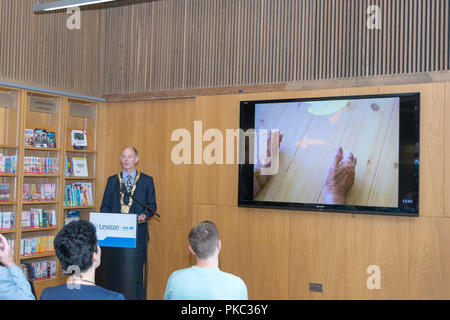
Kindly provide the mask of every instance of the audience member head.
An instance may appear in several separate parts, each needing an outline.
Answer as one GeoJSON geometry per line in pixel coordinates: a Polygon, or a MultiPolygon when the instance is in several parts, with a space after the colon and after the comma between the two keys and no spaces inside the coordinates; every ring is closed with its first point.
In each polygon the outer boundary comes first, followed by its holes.
{"type": "Polygon", "coordinates": [[[91,268],[97,268],[100,264],[100,257],[101,253],[98,245],[95,226],[88,221],[81,220],[71,222],[62,228],[55,238],[54,243],[56,254],[62,266],[63,270],[68,270],[68,268],[78,266],[79,270],[81,273],[85,272],[91,268]]]}
{"type": "Polygon", "coordinates": [[[217,227],[216,228],[215,224],[209,221],[203,221],[192,228],[188,236],[190,247],[191,252],[196,255],[198,259],[205,260],[209,259],[213,257],[217,256],[220,251],[221,247],[221,243],[219,239],[217,227]]]}

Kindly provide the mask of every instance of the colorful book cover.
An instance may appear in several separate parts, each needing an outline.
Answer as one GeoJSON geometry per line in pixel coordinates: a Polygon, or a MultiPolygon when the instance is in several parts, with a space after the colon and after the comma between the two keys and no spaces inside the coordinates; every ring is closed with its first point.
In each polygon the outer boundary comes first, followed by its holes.
{"type": "Polygon", "coordinates": [[[47,131],[47,147],[50,148],[56,148],[56,137],[55,132],[47,131]]]}
{"type": "Polygon", "coordinates": [[[34,133],[35,139],[35,146],[38,147],[47,148],[47,139],[46,130],[44,129],[35,129],[34,133]]]}
{"type": "Polygon", "coordinates": [[[35,146],[34,131],[33,129],[25,129],[25,147],[33,147],[35,146]]]}
{"type": "Polygon", "coordinates": [[[57,225],[56,210],[51,210],[51,217],[52,217],[51,221],[52,221],[50,226],[52,227],[56,227],[57,225]]]}
{"type": "Polygon", "coordinates": [[[86,150],[87,148],[87,131],[85,130],[71,130],[71,141],[73,149],[82,150],[86,150]]]}
{"type": "Polygon", "coordinates": [[[11,164],[11,157],[7,156],[5,158],[4,173],[12,173],[11,164]]]}
{"type": "Polygon", "coordinates": [[[17,169],[17,156],[11,156],[11,169],[13,174],[15,174],[17,169]]]}
{"type": "Polygon", "coordinates": [[[4,159],[5,156],[1,153],[0,154],[0,173],[4,173],[5,166],[4,165],[5,160],[4,159]]]}
{"type": "Polygon", "coordinates": [[[73,176],[80,177],[88,177],[88,172],[87,159],[85,158],[72,158],[73,172],[73,176]]]}

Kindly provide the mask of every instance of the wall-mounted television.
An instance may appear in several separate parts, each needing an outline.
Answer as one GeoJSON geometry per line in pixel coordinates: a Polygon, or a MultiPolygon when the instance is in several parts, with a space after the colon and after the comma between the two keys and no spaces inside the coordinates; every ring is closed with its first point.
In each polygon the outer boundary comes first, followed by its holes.
{"type": "Polygon", "coordinates": [[[241,152],[245,151],[245,157],[239,165],[238,205],[248,207],[341,212],[392,215],[419,216],[419,131],[420,93],[402,93],[353,96],[345,96],[253,101],[240,101],[241,152]]]}

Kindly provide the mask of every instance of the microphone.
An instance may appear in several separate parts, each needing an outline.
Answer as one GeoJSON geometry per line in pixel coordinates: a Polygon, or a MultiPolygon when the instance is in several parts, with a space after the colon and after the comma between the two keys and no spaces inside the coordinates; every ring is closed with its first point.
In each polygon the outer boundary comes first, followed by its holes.
{"type": "MultiPolygon", "coordinates": [[[[158,217],[160,217],[161,216],[157,213],[147,205],[137,199],[128,191],[124,182],[123,181],[120,185],[120,193],[124,194],[131,198],[142,206],[151,213],[151,216],[155,215],[158,217]]],[[[148,217],[146,213],[147,218],[148,220],[148,217]]]]}

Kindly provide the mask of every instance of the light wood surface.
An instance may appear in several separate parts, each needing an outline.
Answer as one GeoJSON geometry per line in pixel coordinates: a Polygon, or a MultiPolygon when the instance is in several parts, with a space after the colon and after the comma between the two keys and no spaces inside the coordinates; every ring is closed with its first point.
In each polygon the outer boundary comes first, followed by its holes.
{"type": "MultiPolygon", "coordinates": [[[[445,116],[444,123],[450,123],[450,82],[445,84],[444,112],[445,116]]],[[[450,155],[450,130],[445,129],[444,146],[444,159],[449,159],[450,155]]],[[[443,176],[444,181],[450,181],[450,165],[448,161],[444,161],[444,178],[443,176]]],[[[450,219],[450,204],[448,201],[444,201],[444,216],[450,219]]],[[[448,183],[444,183],[444,196],[443,194],[444,199],[450,199],[450,187],[448,183]]]]}
{"type": "MultiPolygon", "coordinates": [[[[242,217],[251,212],[249,230],[259,223],[271,222],[276,231],[284,225],[286,214],[289,218],[289,237],[288,260],[284,254],[281,240],[278,252],[274,252],[271,261],[281,261],[275,266],[265,261],[266,242],[270,235],[270,230],[257,235],[257,240],[249,242],[245,235],[233,233],[238,240],[223,236],[234,244],[237,240],[245,249],[235,251],[237,256],[231,258],[224,252],[222,263],[233,271],[243,258],[245,260],[245,251],[260,252],[253,257],[258,262],[255,267],[250,263],[237,272],[243,276],[252,273],[250,277],[245,279],[249,284],[249,293],[253,298],[262,299],[273,296],[252,280],[258,278],[262,281],[270,281],[275,288],[287,288],[288,299],[395,299],[434,298],[445,299],[450,296],[446,289],[450,284],[445,272],[450,253],[444,244],[449,230],[446,222],[447,214],[444,190],[448,193],[448,179],[444,178],[446,164],[442,153],[448,153],[444,143],[443,132],[449,132],[444,122],[445,108],[448,103],[447,84],[436,83],[398,86],[337,89],[310,91],[204,97],[196,107],[203,110],[200,114],[207,116],[205,120],[221,123],[213,117],[221,115],[226,123],[219,128],[238,123],[238,119],[228,119],[230,113],[238,113],[234,98],[242,100],[259,100],[283,98],[298,98],[406,92],[421,92],[420,189],[420,217],[416,218],[346,214],[236,208],[237,185],[230,174],[237,175],[237,165],[230,169],[227,165],[194,166],[195,204],[213,212],[209,217],[216,220],[226,229],[241,230],[242,217]],[[370,265],[378,265],[381,270],[381,290],[369,290],[365,284],[370,275],[365,272],[370,265]],[[323,283],[324,293],[310,293],[308,286],[310,282],[323,283]],[[261,267],[276,268],[268,279],[261,267]],[[288,279],[282,277],[285,264],[289,264],[288,279]],[[234,227],[222,225],[222,221],[229,218],[234,227]],[[240,219],[232,218],[237,214],[240,219]],[[225,177],[220,180],[213,177],[225,177]]],[[[379,157],[390,151],[391,147],[389,143],[378,150],[379,157]]],[[[374,183],[383,188],[384,182],[375,179],[374,183]]],[[[389,130],[384,129],[386,139],[391,134],[389,130]]],[[[371,198],[378,198],[379,194],[372,194],[371,198]]],[[[279,297],[285,297],[285,291],[279,297]]],[[[379,166],[386,166],[382,161],[379,166]]]]}
{"type": "Polygon", "coordinates": [[[279,129],[284,136],[280,147],[280,166],[278,172],[271,177],[260,193],[256,194],[256,200],[309,203],[325,203],[324,194],[324,182],[328,168],[336,148],[340,147],[353,153],[358,160],[355,170],[355,183],[348,193],[345,204],[390,207],[397,206],[398,190],[398,158],[399,124],[399,107],[397,99],[371,100],[343,101],[341,109],[326,115],[312,114],[313,110],[324,105],[319,102],[284,103],[277,105],[257,105],[255,117],[256,130],[267,129],[265,130],[279,129]]]}
{"type": "Polygon", "coordinates": [[[192,175],[193,167],[189,165],[175,165],[171,160],[171,135],[174,130],[180,128],[192,129],[194,118],[194,100],[187,99],[183,100],[170,100],[140,103],[111,103],[106,106],[104,122],[102,130],[107,138],[100,145],[102,155],[98,165],[99,169],[97,184],[101,192],[97,193],[96,203],[101,203],[106,184],[106,178],[120,171],[120,154],[123,147],[130,144],[137,148],[140,160],[137,169],[154,177],[157,206],[157,212],[161,215],[161,219],[153,218],[149,224],[150,239],[149,246],[149,276],[148,299],[162,299],[168,277],[174,270],[190,266],[190,254],[187,248],[187,236],[192,224],[192,202],[193,192],[192,175]]]}

